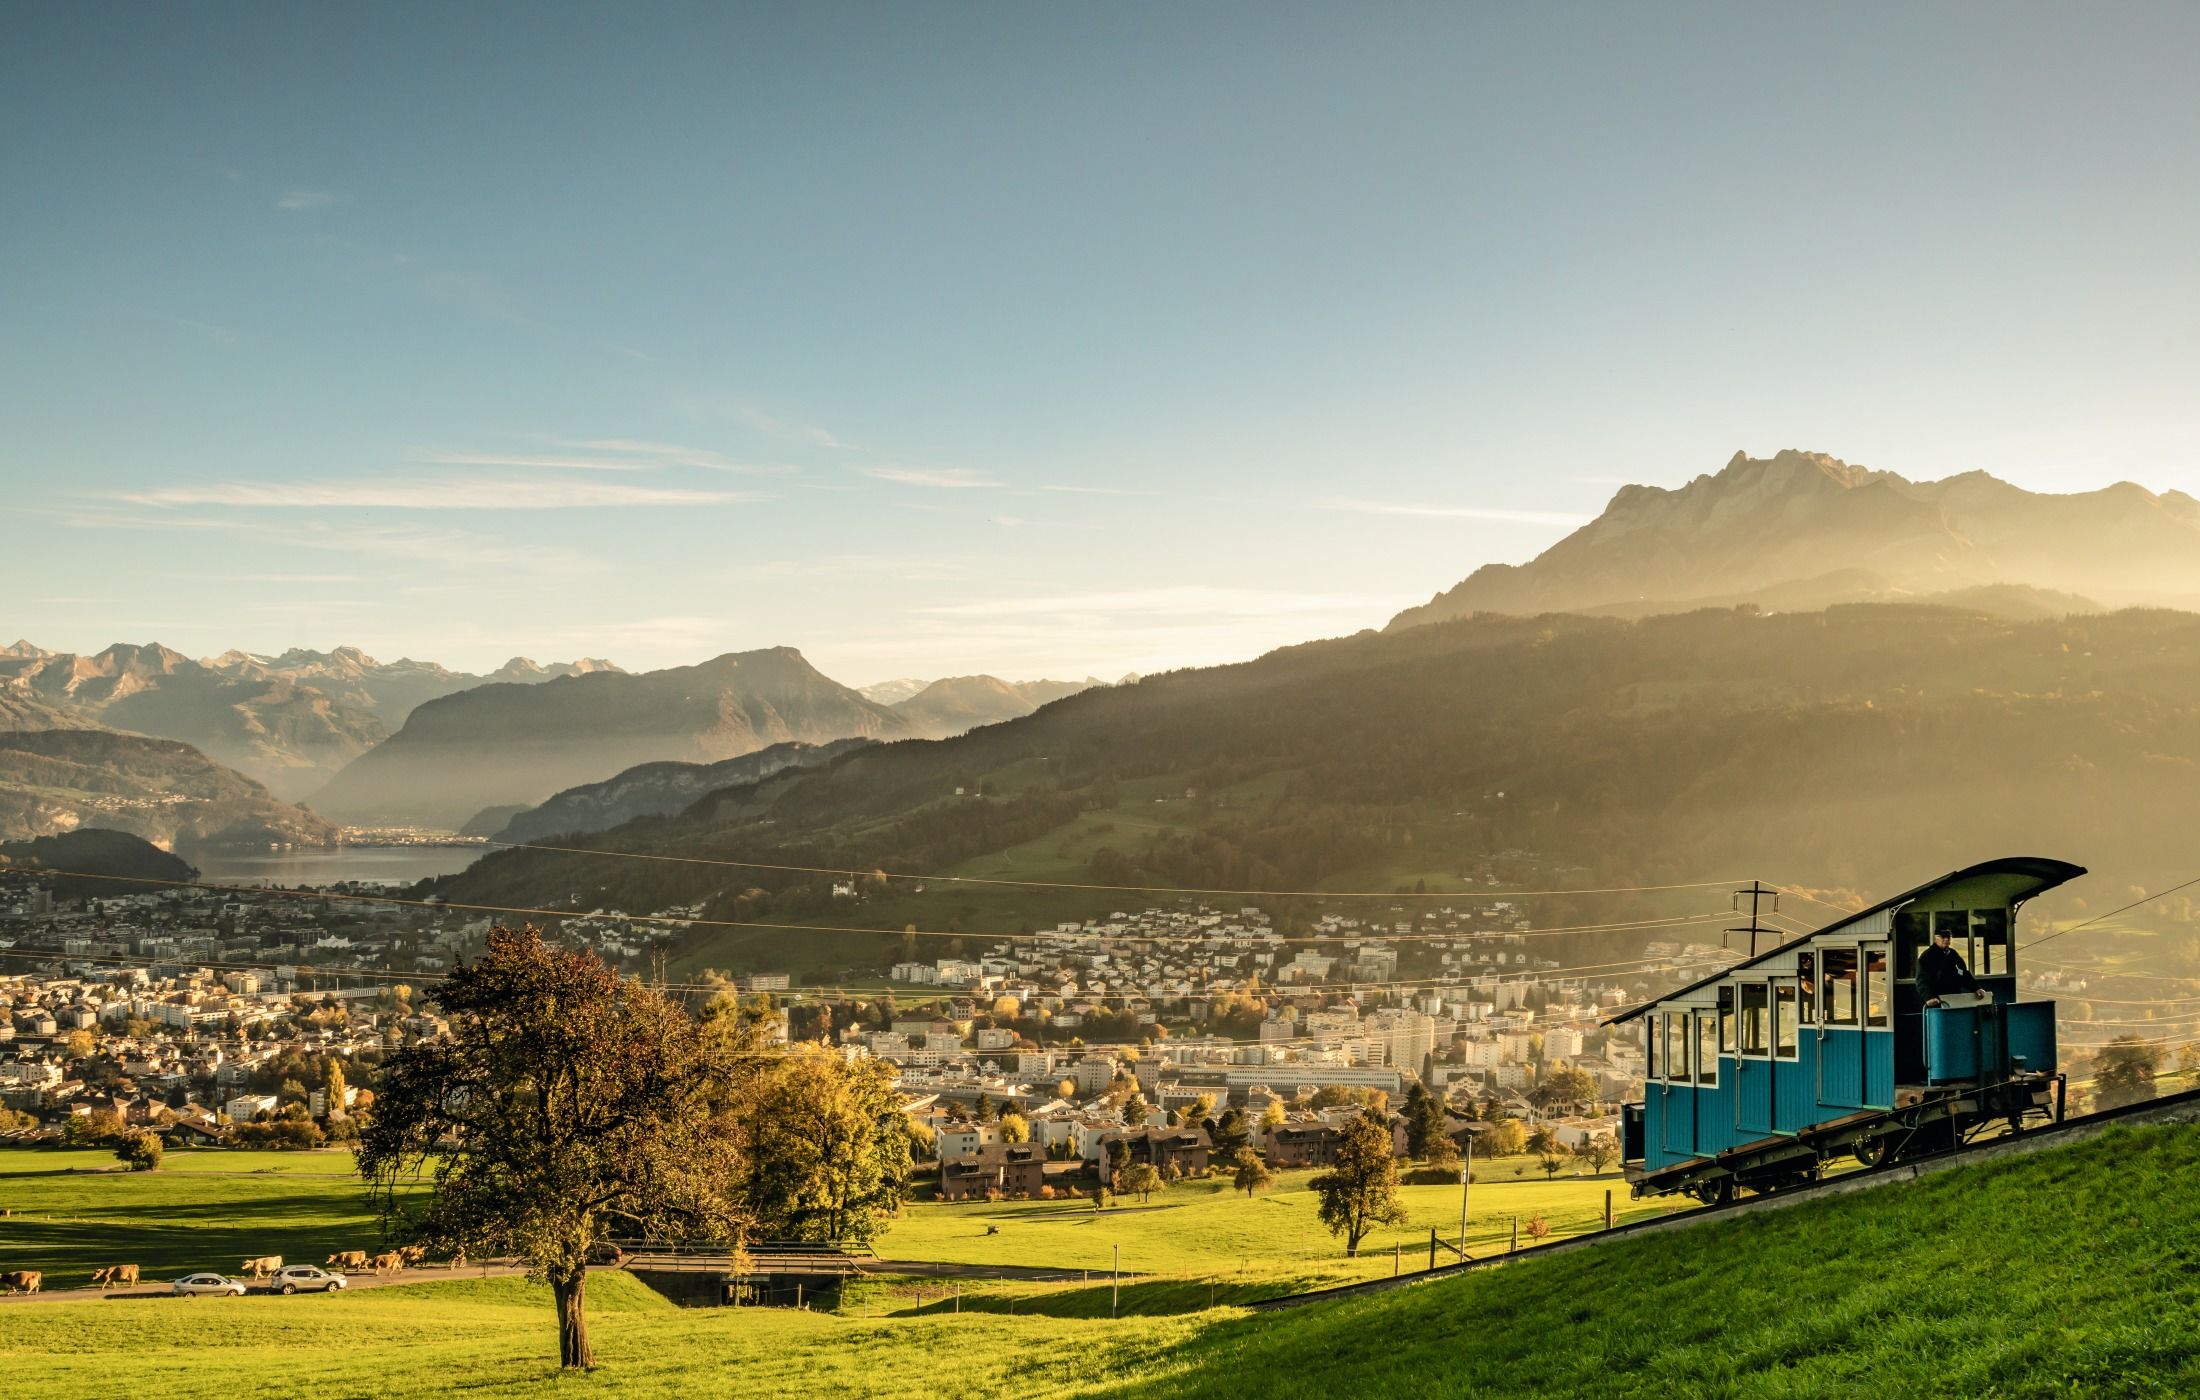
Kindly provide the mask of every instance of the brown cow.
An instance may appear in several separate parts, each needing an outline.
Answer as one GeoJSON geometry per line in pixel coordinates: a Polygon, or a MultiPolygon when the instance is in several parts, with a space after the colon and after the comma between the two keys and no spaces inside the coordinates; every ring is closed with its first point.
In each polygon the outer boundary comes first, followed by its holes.
{"type": "Polygon", "coordinates": [[[366,1270],[368,1263],[368,1254],[362,1250],[349,1250],[330,1254],[324,1263],[328,1266],[333,1266],[346,1273],[366,1270]]]}
{"type": "Polygon", "coordinates": [[[35,1271],[12,1271],[0,1273],[0,1291],[36,1294],[40,1291],[42,1282],[42,1273],[35,1271]]]}
{"type": "Polygon", "coordinates": [[[417,1266],[426,1258],[427,1250],[425,1246],[417,1244],[410,1244],[399,1248],[398,1252],[407,1266],[417,1266]]]}
{"type": "Polygon", "coordinates": [[[140,1279],[140,1266],[133,1264],[112,1266],[95,1271],[92,1282],[103,1290],[110,1286],[136,1286],[140,1279]]]}
{"type": "Polygon", "coordinates": [[[278,1255],[246,1259],[242,1261],[241,1272],[254,1279],[265,1279],[283,1266],[283,1257],[278,1255]]]}
{"type": "Polygon", "coordinates": [[[372,1262],[373,1271],[377,1274],[402,1272],[405,1266],[405,1259],[400,1251],[389,1251],[374,1256],[372,1262]]]}

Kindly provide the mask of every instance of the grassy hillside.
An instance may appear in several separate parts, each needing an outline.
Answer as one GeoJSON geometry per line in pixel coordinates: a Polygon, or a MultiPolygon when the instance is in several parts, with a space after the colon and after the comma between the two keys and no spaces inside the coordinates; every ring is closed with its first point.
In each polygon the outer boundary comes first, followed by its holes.
{"type": "MultiPolygon", "coordinates": [[[[626,1277],[598,1275],[589,1288],[600,1370],[556,1382],[556,1393],[664,1397],[808,1394],[1315,1397],[1347,1395],[1792,1397],[1858,1393],[2029,1396],[2189,1395],[2200,1381],[2200,1277],[2191,1266],[2200,1202],[2186,1187],[2200,1166],[2200,1129],[2160,1127],[2116,1132],[2085,1145],[1936,1176],[1928,1181],[1539,1260],[1350,1303],[1255,1317],[1230,1308],[1113,1321],[1043,1309],[865,1317],[861,1296],[842,1314],[761,1309],[678,1311],[626,1277]]],[[[444,1283],[331,1297],[1,1305],[0,1365],[23,1393],[60,1397],[142,1393],[176,1397],[538,1395],[555,1351],[546,1294],[516,1281],[444,1283]]]]}
{"type": "MultiPolygon", "coordinates": [[[[2200,765],[2200,615],[2138,611],[2062,621],[2014,622],[1948,609],[1872,605],[1773,617],[1733,611],[1640,619],[1486,617],[1289,648],[1244,665],[1183,672],[1072,696],[1029,717],[946,741],[887,744],[590,838],[607,850],[766,862],[1136,885],[1274,889],[1459,887],[1462,871],[1594,884],[1652,884],[1754,874],[1816,888],[1883,893],[1983,857],[2017,851],[2069,856],[2121,887],[2184,879],[2190,864],[2177,821],[2200,765]]],[[[538,851],[500,852],[441,885],[453,898],[532,904],[555,900],[646,910],[702,899],[717,918],[996,931],[1119,907],[1137,896],[891,886],[891,898],[836,905],[826,877],[538,851]]],[[[714,937],[726,966],[773,961],[800,969],[822,939],[714,937]]],[[[1554,924],[1674,911],[1604,902],[1537,909],[1554,924]]]]}

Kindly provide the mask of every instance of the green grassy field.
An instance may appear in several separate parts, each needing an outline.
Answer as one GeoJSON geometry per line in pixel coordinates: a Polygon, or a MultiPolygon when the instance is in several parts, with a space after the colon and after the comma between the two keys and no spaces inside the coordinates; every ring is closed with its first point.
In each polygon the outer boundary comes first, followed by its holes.
{"type": "Polygon", "coordinates": [[[171,1278],[198,1268],[233,1272],[244,1257],[279,1253],[289,1260],[318,1263],[334,1250],[377,1247],[382,1235],[346,1152],[292,1153],[206,1150],[169,1153],[160,1170],[150,1173],[110,1172],[117,1164],[108,1152],[0,1149],[0,1240],[0,1269],[33,1268],[46,1273],[48,1287],[79,1286],[97,1267],[137,1262],[149,1278],[171,1278]]]}
{"type": "MultiPolygon", "coordinates": [[[[1403,1268],[1427,1267],[1429,1229],[1456,1242],[1460,1196],[1455,1185],[1405,1187],[1410,1223],[1371,1235],[1354,1261],[1317,1221],[1309,1171],[1280,1172],[1275,1188],[1249,1199],[1217,1178],[1185,1182],[1155,1194],[1148,1205],[1121,1204],[1100,1212],[1070,1201],[910,1205],[878,1244],[880,1254],[898,1260],[1105,1270],[1120,1256],[1123,1270],[1148,1277],[1136,1299],[1140,1311],[1172,1310],[1219,1284],[1219,1296],[1247,1297],[1392,1272],[1394,1244],[1403,1268]]],[[[344,1152],[299,1153],[203,1151],[171,1153],[157,1173],[117,1172],[111,1155],[96,1151],[0,1150],[0,1268],[39,1268],[52,1288],[79,1284],[104,1264],[139,1263],[150,1277],[168,1278],[196,1268],[231,1269],[246,1255],[272,1254],[316,1263],[338,1249],[379,1247],[380,1231],[344,1152]]],[[[1605,1193],[1613,1190],[1620,1221],[1674,1208],[1670,1203],[1633,1203],[1618,1180],[1563,1177],[1547,1182],[1524,1156],[1478,1164],[1467,1248],[1476,1255],[1509,1245],[1513,1220],[1543,1219],[1558,1236],[1601,1227],[1605,1193]]]]}
{"type": "MultiPolygon", "coordinates": [[[[1350,1259],[1317,1219],[1311,1171],[1279,1172],[1275,1187],[1249,1199],[1218,1179],[1183,1182],[1155,1194],[1145,1208],[1135,1202],[1094,1213],[1089,1202],[1009,1202],[912,1206],[877,1246],[886,1258],[1107,1270],[1119,1251],[1124,1271],[1188,1282],[1218,1281],[1246,1295],[1266,1297],[1288,1280],[1309,1286],[1391,1274],[1395,1260],[1404,1269],[1426,1268],[1431,1227],[1446,1243],[1457,1243],[1461,1192],[1456,1185],[1406,1186],[1400,1191],[1410,1213],[1407,1225],[1378,1230],[1363,1242],[1359,1259],[1350,1259]]],[[[1531,1243],[1525,1225],[1538,1216],[1559,1236],[1602,1228],[1605,1193],[1611,1190],[1619,1223],[1677,1209],[1677,1202],[1634,1202],[1620,1180],[1566,1177],[1546,1182],[1527,1158],[1480,1164],[1471,1193],[1467,1250],[1478,1256],[1507,1248],[1515,1218],[1523,1225],[1521,1244],[1531,1243]]]]}
{"type": "Polygon", "coordinates": [[[784,1310],[677,1310],[625,1276],[599,1274],[589,1289],[597,1372],[556,1378],[551,1314],[544,1291],[516,1280],[444,1283],[325,1297],[0,1304],[0,1368],[14,1393],[70,1400],[136,1392],[186,1400],[311,1394],[330,1397],[599,1395],[649,1397],[1002,1395],[1334,1398],[1340,1395],[1727,1397],[1743,1400],[1840,1395],[2177,1396],[2200,1391],[2200,1194],[2200,1128],[2155,1126],[1881,1190],[1535,1260],[1356,1301],[1259,1316],[1231,1308],[1121,1319],[929,1309],[917,1317],[784,1310]]]}

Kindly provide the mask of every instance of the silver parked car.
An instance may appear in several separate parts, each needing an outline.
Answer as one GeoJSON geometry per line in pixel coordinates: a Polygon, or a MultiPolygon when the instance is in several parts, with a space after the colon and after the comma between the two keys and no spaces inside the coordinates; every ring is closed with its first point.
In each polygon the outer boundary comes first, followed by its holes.
{"type": "Polygon", "coordinates": [[[277,1270],[269,1282],[269,1287],[277,1293],[288,1295],[300,1292],[341,1290],[347,1286],[347,1280],[342,1274],[329,1272],[320,1267],[307,1264],[292,1264],[277,1270]]]}
{"type": "Polygon", "coordinates": [[[213,1295],[220,1296],[244,1296],[248,1288],[243,1281],[229,1278],[217,1273],[195,1273],[175,1280],[171,1287],[175,1295],[188,1296],[213,1295]]]}

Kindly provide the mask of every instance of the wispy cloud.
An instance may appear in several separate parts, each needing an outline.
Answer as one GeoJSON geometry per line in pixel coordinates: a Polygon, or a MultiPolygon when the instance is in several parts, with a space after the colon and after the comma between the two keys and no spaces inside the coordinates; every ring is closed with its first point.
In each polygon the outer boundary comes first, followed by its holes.
{"type": "Polygon", "coordinates": [[[938,489],[967,489],[999,487],[1003,484],[972,469],[962,468],[935,469],[893,466],[874,466],[861,469],[863,475],[882,481],[938,489]]]}
{"type": "Polygon", "coordinates": [[[142,506],[217,506],[253,508],[342,508],[522,510],[742,504],[757,499],[755,493],[632,485],[568,479],[514,478],[466,478],[450,480],[367,480],[306,482],[228,482],[179,485],[118,494],[114,499],[142,506]]]}
{"type": "Polygon", "coordinates": [[[1485,507],[1376,502],[1351,499],[1333,499],[1321,503],[1325,509],[1364,514],[1422,518],[1479,520],[1506,523],[1575,526],[1586,524],[1593,517],[1571,513],[1528,511],[1485,507]]]}
{"type": "Polygon", "coordinates": [[[1039,486],[1039,490],[1044,492],[1068,494],[1125,497],[1152,495],[1152,492],[1118,488],[1074,485],[1050,484],[1039,486]]]}
{"type": "Polygon", "coordinates": [[[936,606],[917,610],[928,615],[959,617],[1080,616],[1118,616],[1127,614],[1185,617],[1274,617],[1394,609],[1409,600],[1387,595],[1318,594],[1273,590],[1188,585],[1037,597],[1007,597],[936,606]]]}
{"type": "Polygon", "coordinates": [[[790,421],[769,413],[752,403],[737,401],[733,406],[734,415],[755,430],[771,436],[803,441],[819,446],[836,449],[847,449],[852,446],[821,426],[790,421]]]}
{"type": "Polygon", "coordinates": [[[279,196],[275,202],[276,209],[288,212],[299,212],[326,207],[339,202],[341,197],[332,192],[306,189],[291,189],[279,196]]]}
{"type": "Polygon", "coordinates": [[[557,440],[556,445],[577,450],[605,453],[640,464],[657,464],[688,467],[750,475],[788,475],[800,473],[800,467],[785,463],[736,460],[714,449],[658,441],[614,438],[602,439],[557,440]]]}
{"type": "Polygon", "coordinates": [[[636,472],[650,469],[652,463],[610,459],[510,453],[435,451],[418,458],[423,462],[442,465],[499,466],[619,472],[636,472]]]}
{"type": "Polygon", "coordinates": [[[601,571],[603,563],[589,556],[533,542],[518,546],[489,535],[456,527],[358,523],[336,524],[315,519],[237,518],[169,511],[156,515],[133,514],[94,505],[47,513],[69,528],[92,531],[219,532],[263,545],[268,549],[297,548],[340,553],[347,564],[378,558],[413,564],[441,566],[458,570],[480,569],[563,576],[601,571]]]}

